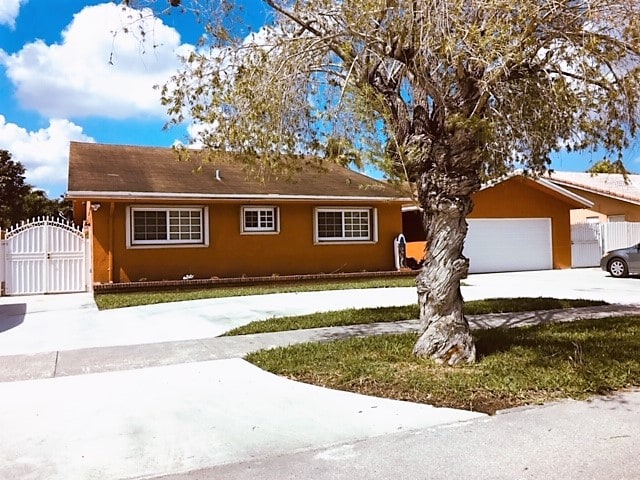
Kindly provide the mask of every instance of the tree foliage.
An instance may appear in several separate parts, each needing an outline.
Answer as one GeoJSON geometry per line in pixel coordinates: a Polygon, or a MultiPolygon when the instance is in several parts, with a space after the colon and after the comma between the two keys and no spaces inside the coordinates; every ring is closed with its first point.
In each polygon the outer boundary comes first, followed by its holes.
{"type": "MultiPolygon", "coordinates": [[[[189,119],[203,127],[195,140],[209,147],[241,149],[262,155],[316,151],[333,137],[351,139],[384,164],[390,151],[413,172],[416,157],[406,155],[417,126],[436,138],[463,126],[479,135],[483,174],[495,176],[514,164],[544,171],[550,152],[567,147],[574,149],[601,147],[617,152],[626,146],[638,123],[638,4],[616,0],[576,1],[503,0],[414,2],[410,1],[368,0],[349,2],[319,1],[265,2],[277,14],[274,24],[247,38],[233,38],[223,21],[209,24],[209,43],[185,60],[184,69],[162,91],[175,123],[189,119]]],[[[387,168],[388,173],[404,175],[405,169],[387,168]]],[[[226,11],[229,5],[212,2],[226,11]]]]}
{"type": "Polygon", "coordinates": [[[29,193],[30,188],[25,182],[25,168],[18,162],[13,161],[10,153],[5,150],[0,150],[0,228],[7,228],[18,221],[23,215],[23,210],[22,199],[29,193]]]}
{"type": "Polygon", "coordinates": [[[474,360],[475,350],[463,314],[459,284],[468,273],[468,260],[461,254],[467,229],[465,219],[472,209],[471,195],[479,190],[483,181],[523,167],[536,174],[544,172],[554,151],[603,148],[616,154],[626,147],[638,128],[640,85],[640,2],[613,0],[263,0],[274,21],[250,36],[236,35],[232,2],[183,0],[181,9],[205,13],[206,34],[198,49],[184,60],[183,69],[162,88],[162,99],[175,123],[190,121],[199,126],[195,142],[209,148],[242,151],[266,170],[296,171],[301,166],[295,155],[328,151],[357,152],[360,159],[376,164],[392,179],[416,185],[429,247],[424,268],[417,280],[423,331],[415,352],[449,364],[474,360]]]}
{"type": "Polygon", "coordinates": [[[49,199],[44,192],[35,189],[25,181],[25,168],[21,163],[13,160],[11,153],[5,150],[0,150],[0,228],[6,229],[22,221],[37,217],[48,216],[57,216],[61,213],[65,215],[69,214],[70,206],[67,201],[49,199]]]}
{"type": "Polygon", "coordinates": [[[599,174],[597,173],[614,174],[621,174],[625,176],[629,174],[623,162],[619,159],[615,161],[612,161],[608,159],[604,159],[595,163],[588,169],[587,169],[586,173],[599,174]]]}

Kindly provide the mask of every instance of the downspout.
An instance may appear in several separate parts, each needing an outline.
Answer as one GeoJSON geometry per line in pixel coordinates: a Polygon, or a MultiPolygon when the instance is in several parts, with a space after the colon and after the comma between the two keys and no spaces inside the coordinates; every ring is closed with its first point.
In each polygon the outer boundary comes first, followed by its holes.
{"type": "Polygon", "coordinates": [[[113,219],[115,208],[115,203],[110,201],[109,214],[109,235],[108,258],[108,279],[109,283],[113,283],[114,279],[114,275],[113,270],[114,266],[113,253],[114,244],[113,219]]]}

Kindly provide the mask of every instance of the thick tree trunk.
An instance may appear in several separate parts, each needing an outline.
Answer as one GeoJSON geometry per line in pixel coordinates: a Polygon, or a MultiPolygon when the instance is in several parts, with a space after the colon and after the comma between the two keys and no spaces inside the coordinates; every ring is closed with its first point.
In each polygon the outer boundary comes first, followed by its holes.
{"type": "Polygon", "coordinates": [[[462,254],[467,228],[466,217],[472,210],[471,194],[479,189],[480,183],[477,173],[465,162],[450,158],[451,151],[443,154],[449,157],[444,163],[449,166],[467,164],[465,169],[442,170],[436,165],[422,174],[418,183],[419,197],[423,212],[423,218],[427,239],[426,261],[417,279],[418,298],[420,307],[421,333],[413,352],[420,357],[431,357],[438,363],[450,365],[475,362],[476,352],[468,323],[463,313],[463,301],[460,288],[460,281],[467,276],[469,261],[462,254]]]}

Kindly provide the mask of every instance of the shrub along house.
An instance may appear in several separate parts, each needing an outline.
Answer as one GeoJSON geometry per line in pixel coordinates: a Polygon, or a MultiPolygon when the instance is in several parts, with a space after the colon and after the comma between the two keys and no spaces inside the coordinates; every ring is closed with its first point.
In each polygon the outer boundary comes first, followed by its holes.
{"type": "Polygon", "coordinates": [[[311,167],[289,180],[261,180],[249,177],[231,156],[221,154],[220,162],[203,163],[199,172],[193,170],[199,165],[191,161],[178,161],[172,149],[71,142],[70,148],[68,198],[73,202],[75,222],[88,222],[92,238],[94,283],[116,283],[146,280],[177,280],[192,276],[196,279],[394,270],[393,239],[402,229],[401,205],[409,200],[387,184],[334,164],[326,165],[323,172],[311,167]]]}

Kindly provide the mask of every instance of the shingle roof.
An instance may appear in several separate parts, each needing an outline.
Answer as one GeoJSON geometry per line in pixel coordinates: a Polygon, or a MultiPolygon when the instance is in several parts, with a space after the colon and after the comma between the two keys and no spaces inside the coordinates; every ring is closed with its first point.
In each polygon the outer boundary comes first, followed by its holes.
{"type": "Polygon", "coordinates": [[[220,161],[203,163],[200,173],[193,172],[200,164],[194,161],[178,161],[175,152],[169,148],[131,146],[70,142],[68,198],[223,198],[307,198],[407,200],[406,195],[385,183],[343,167],[327,163],[323,172],[313,168],[307,168],[291,180],[249,178],[242,165],[229,154],[221,155],[220,161]]]}
{"type": "Polygon", "coordinates": [[[551,174],[550,179],[555,183],[564,186],[577,188],[586,191],[604,195],[636,204],[640,204],[640,175],[634,174],[628,174],[626,180],[622,174],[608,174],[602,173],[596,174],[577,172],[555,172],[551,174]]]}

